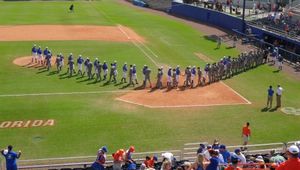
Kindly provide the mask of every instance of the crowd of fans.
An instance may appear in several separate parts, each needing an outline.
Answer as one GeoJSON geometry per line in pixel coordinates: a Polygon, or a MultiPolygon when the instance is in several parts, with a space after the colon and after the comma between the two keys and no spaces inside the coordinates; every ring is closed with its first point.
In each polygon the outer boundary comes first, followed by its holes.
{"type": "MultiPolygon", "coordinates": [[[[135,150],[134,146],[130,146],[126,151],[123,149],[118,149],[116,152],[112,153],[113,163],[109,167],[106,163],[107,159],[108,149],[105,145],[98,150],[96,161],[89,167],[84,169],[95,170],[167,170],[233,170],[254,169],[277,170],[300,170],[300,140],[286,149],[286,152],[282,153],[277,153],[276,150],[271,150],[269,154],[253,155],[246,155],[241,148],[237,148],[231,153],[224,144],[220,144],[218,140],[214,140],[213,145],[200,144],[199,148],[196,153],[197,155],[195,161],[181,160],[176,160],[175,156],[170,152],[161,153],[162,160],[159,160],[157,155],[146,156],[143,162],[139,163],[132,157],[135,150]]],[[[16,159],[20,158],[21,152],[15,153],[17,152],[12,151],[12,146],[8,146],[8,148],[1,151],[1,153],[6,159],[6,166],[7,170],[16,170],[17,168],[16,159]]]]}

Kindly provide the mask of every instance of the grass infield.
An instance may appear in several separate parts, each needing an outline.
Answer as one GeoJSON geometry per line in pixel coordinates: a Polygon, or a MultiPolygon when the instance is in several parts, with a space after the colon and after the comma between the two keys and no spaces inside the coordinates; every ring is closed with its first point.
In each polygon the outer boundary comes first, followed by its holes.
{"type": "MultiPolygon", "coordinates": [[[[277,73],[273,72],[275,68],[264,65],[224,81],[228,85],[250,101],[252,105],[221,106],[211,107],[152,109],[128,104],[115,100],[121,93],[78,94],[70,95],[7,97],[0,97],[0,122],[20,120],[55,119],[55,126],[50,127],[28,128],[0,129],[0,149],[12,144],[16,150],[23,150],[23,159],[72,156],[93,155],[97,149],[103,145],[107,145],[110,153],[119,148],[126,148],[130,145],[135,145],[137,152],[146,151],[172,149],[181,149],[184,143],[203,141],[211,142],[215,138],[219,138],[221,143],[232,144],[241,144],[241,127],[246,121],[250,121],[253,134],[250,143],[279,142],[284,141],[299,140],[300,116],[288,115],[280,111],[268,112],[261,112],[266,104],[268,86],[281,84],[284,89],[283,98],[283,107],[300,108],[300,82],[281,72],[277,73]]],[[[147,40],[146,47],[141,47],[159,64],[175,66],[199,65],[203,66],[205,62],[194,54],[200,53],[215,61],[226,55],[236,56],[239,52],[235,49],[227,49],[224,45],[218,50],[214,50],[216,43],[206,39],[201,32],[184,23],[165,17],[122,5],[116,0],[103,0],[90,2],[85,1],[65,2],[0,2],[0,25],[72,24],[93,25],[123,25],[129,27],[147,40]],[[67,9],[72,2],[75,6],[75,13],[69,13],[67,9]],[[151,49],[158,57],[155,57],[147,48],[151,49]]],[[[17,57],[30,55],[30,51],[33,44],[50,47],[54,53],[61,52],[66,55],[71,52],[76,55],[82,54],[91,58],[98,56],[100,60],[112,61],[117,60],[120,66],[125,61],[137,65],[139,71],[145,63],[156,70],[153,62],[132,43],[119,43],[95,41],[54,41],[32,42],[0,42],[0,95],[11,94],[46,93],[110,90],[119,90],[120,86],[106,85],[102,83],[94,84],[84,79],[68,78],[35,69],[22,68],[11,63],[17,57]]]]}

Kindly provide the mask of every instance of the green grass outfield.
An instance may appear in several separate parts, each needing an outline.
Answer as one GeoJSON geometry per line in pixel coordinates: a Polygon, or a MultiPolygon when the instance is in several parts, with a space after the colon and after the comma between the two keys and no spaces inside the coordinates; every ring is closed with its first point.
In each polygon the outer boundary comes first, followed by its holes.
{"type": "MultiPolygon", "coordinates": [[[[241,127],[247,121],[251,122],[253,133],[251,143],[279,142],[299,139],[300,116],[286,115],[280,111],[270,112],[260,112],[266,103],[266,90],[270,84],[274,85],[281,84],[285,90],[283,96],[283,105],[287,107],[300,108],[300,82],[283,73],[272,73],[276,69],[268,66],[262,66],[225,81],[224,82],[253,103],[249,105],[166,109],[151,109],[115,101],[115,97],[121,93],[112,93],[68,95],[9,97],[0,97],[0,121],[47,119],[55,119],[55,126],[49,127],[16,129],[0,129],[0,149],[10,144],[23,151],[23,159],[72,156],[93,155],[100,146],[107,145],[110,153],[119,148],[124,148],[135,144],[137,152],[170,149],[181,149],[184,143],[203,141],[211,141],[215,138],[220,139],[221,143],[232,144],[241,144],[241,127]]],[[[131,28],[148,40],[146,44],[158,57],[153,56],[149,51],[142,47],[157,63],[172,65],[204,65],[204,62],[194,55],[194,52],[200,52],[215,60],[225,55],[236,55],[240,53],[234,49],[228,49],[224,46],[219,50],[214,50],[216,43],[205,39],[202,34],[190,26],[163,16],[151,14],[140,9],[133,8],[122,5],[116,0],[103,0],[94,2],[78,1],[73,2],[75,6],[75,13],[68,13],[67,9],[71,2],[0,2],[0,25],[64,24],[111,25],[121,24],[131,28]]],[[[71,52],[76,55],[81,54],[93,58],[97,55],[101,61],[105,60],[110,61],[117,60],[120,66],[124,61],[137,64],[139,71],[145,63],[155,70],[155,65],[132,43],[118,43],[94,41],[55,41],[31,42],[0,42],[0,95],[11,94],[43,93],[89,91],[103,91],[118,90],[122,86],[106,85],[102,83],[94,84],[84,79],[68,78],[55,74],[51,75],[47,72],[15,66],[11,63],[16,57],[29,55],[31,48],[34,43],[44,46],[49,46],[55,53],[62,52],[66,55],[71,52]]]]}

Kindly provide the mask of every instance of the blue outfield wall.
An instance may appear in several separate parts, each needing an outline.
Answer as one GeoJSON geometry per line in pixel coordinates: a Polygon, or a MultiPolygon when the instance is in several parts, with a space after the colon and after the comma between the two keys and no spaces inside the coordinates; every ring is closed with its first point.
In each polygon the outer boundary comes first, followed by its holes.
{"type": "Polygon", "coordinates": [[[214,25],[229,30],[235,29],[241,32],[243,32],[243,23],[242,19],[235,17],[229,15],[224,13],[209,9],[205,8],[202,8],[186,4],[179,3],[175,2],[172,2],[172,6],[168,13],[170,13],[174,15],[180,16],[197,20],[198,21],[214,25]]]}

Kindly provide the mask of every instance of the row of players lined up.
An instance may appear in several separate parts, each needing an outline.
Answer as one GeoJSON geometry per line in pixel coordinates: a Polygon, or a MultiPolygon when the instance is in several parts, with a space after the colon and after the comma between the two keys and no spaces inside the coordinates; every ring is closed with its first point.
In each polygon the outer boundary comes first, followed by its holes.
{"type": "MultiPolygon", "coordinates": [[[[203,86],[220,80],[228,78],[264,63],[266,63],[268,55],[268,50],[258,50],[256,51],[251,51],[248,53],[242,53],[235,58],[224,56],[218,63],[206,64],[203,70],[199,67],[193,66],[194,67],[189,66],[185,68],[184,73],[185,79],[183,85],[185,87],[203,86]]],[[[118,73],[116,60],[110,64],[110,68],[105,60],[102,64],[97,57],[93,63],[88,57],[85,60],[80,54],[76,61],[78,68],[77,75],[85,76],[86,72],[89,79],[95,79],[96,82],[108,79],[108,82],[112,82],[117,83],[117,77],[118,73]],[[94,68],[94,74],[93,71],[93,66],[94,68]]],[[[32,49],[33,56],[32,61],[43,65],[50,71],[52,54],[50,50],[46,47],[42,54],[35,51],[41,50],[35,46],[32,49]]],[[[127,83],[127,76],[129,79],[129,85],[133,85],[138,84],[137,75],[137,69],[135,64],[128,66],[126,62],[122,67],[122,74],[121,83],[127,83]]],[[[167,71],[167,88],[177,88],[179,84],[179,80],[181,73],[180,67],[179,64],[174,68],[169,67],[167,71]]],[[[150,79],[151,69],[145,64],[142,70],[144,80],[143,81],[143,87],[146,87],[148,82],[152,89],[152,84],[150,79]]],[[[74,57],[72,53],[68,57],[68,66],[67,73],[71,77],[76,74],[74,57]]],[[[163,83],[162,79],[164,74],[163,67],[158,68],[156,77],[157,79],[155,87],[158,88],[163,88],[163,83]]],[[[55,62],[58,74],[61,71],[64,65],[64,57],[61,53],[56,56],[55,62]]]]}

